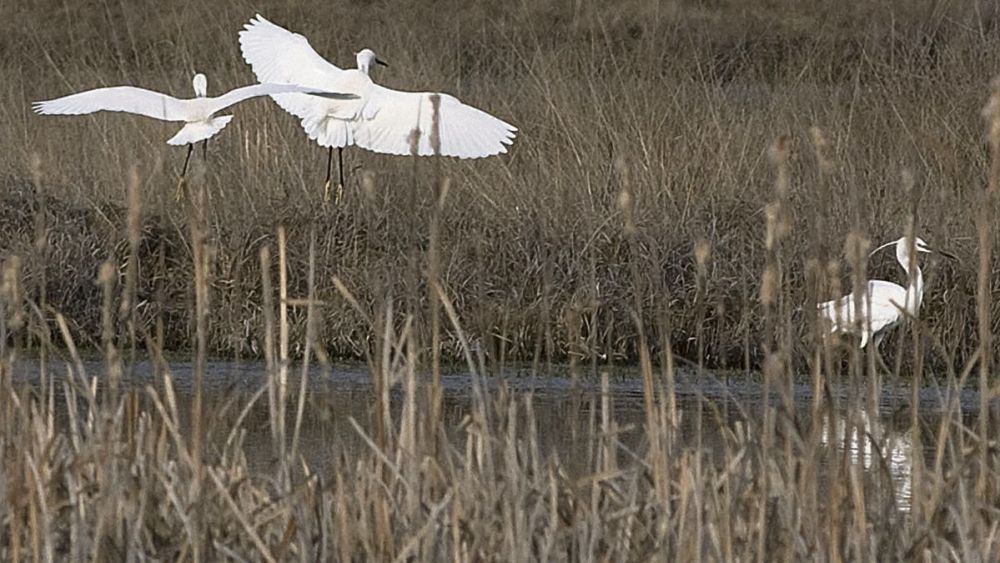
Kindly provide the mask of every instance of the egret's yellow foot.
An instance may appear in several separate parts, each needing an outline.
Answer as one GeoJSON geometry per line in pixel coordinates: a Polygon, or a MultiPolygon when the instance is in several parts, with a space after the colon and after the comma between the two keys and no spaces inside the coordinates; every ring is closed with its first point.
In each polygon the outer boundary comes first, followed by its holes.
{"type": "Polygon", "coordinates": [[[184,193],[184,189],[186,186],[186,182],[185,178],[180,178],[177,184],[175,192],[175,201],[178,202],[182,199],[184,193]]]}

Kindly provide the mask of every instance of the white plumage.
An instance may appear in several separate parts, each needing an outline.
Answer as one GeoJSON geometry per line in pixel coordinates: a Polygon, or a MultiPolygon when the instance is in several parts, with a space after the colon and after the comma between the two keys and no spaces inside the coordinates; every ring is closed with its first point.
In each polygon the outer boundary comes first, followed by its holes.
{"type": "MultiPolygon", "coordinates": [[[[897,240],[887,243],[874,250],[872,254],[890,245],[896,245],[896,257],[909,279],[907,289],[895,283],[882,280],[870,280],[867,285],[867,293],[861,298],[861,315],[856,312],[856,300],[853,292],[840,298],[818,304],[819,316],[826,322],[831,333],[848,333],[860,335],[860,347],[864,348],[874,335],[876,342],[876,348],[884,336],[884,332],[902,321],[905,316],[916,317],[921,304],[923,291],[923,281],[921,269],[916,265],[912,276],[910,275],[911,259],[909,242],[905,236],[897,240]]],[[[928,253],[933,252],[921,238],[915,238],[913,248],[919,253],[928,253]]]]}
{"type": "Polygon", "coordinates": [[[35,102],[32,106],[37,113],[45,115],[78,115],[104,111],[131,113],[165,121],[184,122],[184,127],[166,143],[173,145],[191,144],[208,139],[223,129],[234,116],[212,117],[216,113],[235,104],[254,97],[292,92],[316,92],[315,89],[288,84],[259,84],[241,87],[217,97],[207,97],[207,80],[203,74],[196,74],[193,81],[196,98],[181,99],[161,93],[137,87],[123,86],[94,89],[47,101],[35,102]]]}
{"type": "Polygon", "coordinates": [[[409,156],[416,140],[416,154],[423,156],[436,154],[461,158],[480,158],[507,152],[507,148],[513,141],[517,128],[476,108],[464,104],[450,95],[425,92],[402,92],[379,86],[368,77],[371,64],[382,64],[371,50],[365,49],[356,54],[357,68],[344,70],[328,62],[315,52],[304,37],[280,27],[257,15],[239,35],[242,55],[261,82],[298,84],[324,90],[356,94],[359,98],[351,100],[320,99],[299,94],[287,93],[271,95],[280,107],[299,118],[306,133],[321,146],[335,148],[356,145],[375,152],[409,156]],[[439,100],[438,132],[433,136],[434,100],[439,100]],[[432,146],[436,136],[440,147],[432,146]]]}

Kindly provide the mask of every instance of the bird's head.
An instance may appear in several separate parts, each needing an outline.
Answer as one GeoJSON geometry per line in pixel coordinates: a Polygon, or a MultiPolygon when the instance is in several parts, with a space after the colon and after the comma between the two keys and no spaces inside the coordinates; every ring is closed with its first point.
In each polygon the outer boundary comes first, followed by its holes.
{"type": "Polygon", "coordinates": [[[388,67],[388,64],[378,58],[374,51],[366,48],[356,53],[357,68],[367,75],[372,65],[380,65],[388,67]]]}
{"type": "MultiPolygon", "coordinates": [[[[906,268],[910,265],[911,240],[904,236],[896,241],[896,251],[897,261],[906,268]]],[[[912,249],[918,253],[932,253],[931,249],[924,240],[915,236],[912,240],[912,249]]]]}
{"type": "MultiPolygon", "coordinates": [[[[923,240],[921,238],[917,237],[914,242],[914,249],[919,253],[931,253],[940,255],[953,260],[958,260],[958,257],[950,252],[941,248],[932,248],[923,240]]],[[[905,237],[900,241],[905,243],[905,237]]]]}
{"type": "MultiPolygon", "coordinates": [[[[891,246],[895,246],[897,259],[901,264],[910,264],[910,242],[906,236],[884,244],[878,247],[869,254],[870,257],[880,250],[891,246]]],[[[951,259],[957,259],[954,255],[946,251],[939,249],[932,249],[921,237],[914,237],[912,249],[918,253],[936,253],[951,259]]]]}
{"type": "Polygon", "coordinates": [[[207,97],[207,78],[204,74],[200,73],[196,73],[193,78],[192,82],[194,91],[196,97],[207,97]]]}

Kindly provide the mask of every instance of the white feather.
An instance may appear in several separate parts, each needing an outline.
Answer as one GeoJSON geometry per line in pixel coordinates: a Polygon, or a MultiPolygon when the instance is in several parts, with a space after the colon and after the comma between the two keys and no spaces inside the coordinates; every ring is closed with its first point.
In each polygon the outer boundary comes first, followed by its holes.
{"type": "Polygon", "coordinates": [[[79,115],[102,111],[123,112],[141,115],[165,121],[187,121],[187,109],[183,101],[168,95],[140,88],[124,86],[90,90],[51,100],[33,103],[33,107],[36,112],[43,115],[79,115]]]}
{"type": "MultiPolygon", "coordinates": [[[[894,283],[882,280],[872,280],[868,282],[865,293],[860,300],[860,311],[856,310],[857,300],[853,292],[840,298],[817,304],[819,316],[825,322],[830,333],[852,333],[861,336],[860,347],[864,348],[874,336],[877,345],[887,330],[903,321],[907,316],[916,317],[922,301],[923,291],[923,277],[919,266],[914,265],[911,275],[911,261],[909,241],[904,237],[879,247],[873,253],[888,246],[895,245],[897,261],[910,279],[906,288],[894,283]]],[[[914,242],[914,251],[926,253],[931,251],[923,240],[916,238],[914,242]]]]}
{"type": "Polygon", "coordinates": [[[423,156],[435,154],[433,139],[439,141],[440,155],[464,158],[481,158],[507,152],[507,146],[513,142],[517,128],[476,108],[463,104],[451,95],[422,92],[402,92],[376,85],[367,74],[368,61],[374,60],[374,54],[367,50],[358,53],[359,69],[341,69],[322,58],[309,44],[305,37],[282,28],[257,15],[240,34],[241,53],[260,81],[297,84],[329,91],[350,93],[359,97],[352,100],[331,100],[296,94],[282,94],[271,96],[283,109],[299,118],[309,138],[326,147],[359,146],[375,152],[409,156],[416,130],[416,154],[423,156]],[[436,95],[440,97],[437,137],[431,134],[434,116],[432,101],[436,95]]]}
{"type": "Polygon", "coordinates": [[[180,131],[166,142],[170,145],[181,145],[192,144],[209,139],[220,131],[232,120],[233,116],[229,115],[225,116],[215,117],[205,121],[192,122],[185,124],[180,131]]]}
{"type": "Polygon", "coordinates": [[[865,348],[872,335],[877,335],[900,322],[903,317],[904,305],[907,301],[907,291],[900,285],[882,280],[870,280],[868,284],[867,293],[861,298],[861,314],[857,315],[855,295],[852,293],[837,299],[818,304],[820,315],[827,321],[831,332],[856,333],[860,322],[861,348],[865,348]]]}
{"type": "MultiPolygon", "coordinates": [[[[204,140],[219,132],[232,119],[213,119],[213,114],[242,101],[255,97],[293,92],[321,92],[324,96],[337,97],[337,94],[290,84],[256,84],[238,88],[217,97],[199,97],[183,99],[137,87],[123,86],[94,89],[51,100],[33,103],[33,109],[41,115],[78,115],[104,111],[131,113],[165,121],[182,122],[198,126],[185,128],[167,142],[171,144],[179,144],[178,139],[196,137],[200,140],[204,140]]],[[[194,80],[195,91],[204,91],[204,80],[194,80]]],[[[327,97],[315,97],[320,101],[327,101],[327,97]]]]}

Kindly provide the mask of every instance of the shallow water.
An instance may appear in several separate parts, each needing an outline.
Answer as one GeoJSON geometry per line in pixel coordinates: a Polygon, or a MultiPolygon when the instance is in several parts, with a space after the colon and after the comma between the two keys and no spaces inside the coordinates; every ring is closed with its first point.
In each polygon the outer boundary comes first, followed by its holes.
{"type": "MultiPolygon", "coordinates": [[[[600,420],[601,384],[592,378],[534,377],[527,371],[511,371],[503,376],[478,377],[456,371],[442,375],[445,426],[453,437],[459,438],[477,389],[490,398],[506,392],[524,402],[529,396],[534,408],[539,448],[546,454],[558,457],[571,477],[581,477],[591,468],[600,420]]],[[[373,428],[370,419],[375,396],[367,366],[348,363],[331,370],[311,368],[299,449],[303,462],[321,476],[339,460],[350,459],[369,445],[350,421],[355,420],[362,429],[373,428]]],[[[719,461],[725,456],[723,433],[741,423],[745,429],[759,423],[766,397],[763,384],[740,376],[725,378],[680,372],[674,389],[681,420],[678,433],[683,447],[698,445],[719,461]]],[[[266,385],[266,370],[263,363],[208,362],[205,373],[205,400],[210,440],[220,452],[246,402],[266,385]]],[[[900,505],[905,511],[909,502],[910,453],[914,449],[908,438],[909,404],[913,392],[908,381],[883,383],[876,416],[861,409],[864,432],[886,436],[891,447],[881,452],[896,486],[900,505]],[[868,424],[878,420],[877,431],[868,424]]],[[[617,373],[608,384],[613,419],[618,428],[622,451],[642,453],[645,420],[643,386],[638,373],[617,373]]],[[[266,469],[277,461],[271,434],[266,392],[262,394],[244,421],[243,449],[253,469],[266,469]]],[[[825,427],[822,441],[827,447],[848,448],[851,460],[874,472],[873,451],[863,433],[845,440],[842,426],[833,431],[825,427]]],[[[930,385],[918,391],[921,420],[927,425],[936,424],[950,398],[945,389],[930,385]]],[[[171,362],[169,368],[182,413],[187,412],[194,380],[191,362],[171,362]]],[[[162,390],[162,374],[150,362],[138,362],[125,375],[126,385],[162,390]]],[[[792,416],[801,421],[808,421],[814,392],[809,384],[795,384],[792,389],[792,416]]],[[[831,384],[824,395],[841,405],[867,403],[862,394],[854,393],[844,384],[831,384]]],[[[963,419],[974,417],[979,405],[977,392],[963,389],[954,399],[963,419]]],[[[42,369],[38,361],[21,361],[14,370],[16,379],[37,382],[42,369]]],[[[292,429],[301,366],[289,369],[289,429],[292,429]]],[[[399,383],[391,389],[390,400],[396,424],[404,396],[399,383]]],[[[95,361],[82,364],[87,377],[101,377],[104,364],[95,361]]],[[[52,361],[46,368],[57,379],[68,372],[68,365],[52,361]]],[[[924,432],[923,453],[932,455],[935,445],[925,440],[934,432],[924,432]]],[[[770,403],[777,406],[783,401],[777,390],[770,391],[770,403]]],[[[423,388],[426,379],[417,382],[423,388]]]]}
{"type": "MultiPolygon", "coordinates": [[[[739,374],[726,377],[680,370],[676,376],[675,395],[680,403],[695,401],[700,398],[718,402],[733,401],[746,406],[754,406],[764,403],[764,385],[759,381],[739,374]]],[[[504,386],[515,392],[532,392],[535,397],[566,397],[572,394],[600,394],[600,381],[589,376],[574,378],[565,375],[533,376],[530,370],[513,369],[501,375],[487,375],[477,379],[489,390],[504,386]]],[[[261,362],[208,361],[205,370],[204,383],[207,394],[237,391],[254,391],[266,382],[266,366],[261,362]]],[[[372,391],[369,367],[360,363],[339,364],[329,370],[314,366],[308,372],[310,391],[354,393],[372,391]]],[[[618,408],[642,408],[643,388],[640,374],[636,371],[618,369],[610,376],[609,390],[618,408]]],[[[897,381],[884,381],[880,389],[879,412],[886,415],[908,408],[913,391],[909,380],[902,379],[897,381]]],[[[471,398],[476,379],[467,371],[443,371],[442,385],[446,398],[471,398]]],[[[932,415],[940,412],[952,397],[945,385],[923,386],[918,392],[920,412],[932,415]]],[[[125,370],[122,381],[140,386],[156,383],[160,374],[151,361],[140,361],[125,370]]],[[[174,361],[168,367],[177,393],[190,393],[194,378],[194,366],[192,362],[174,361]]],[[[973,415],[979,408],[979,393],[973,389],[961,389],[956,398],[958,411],[973,415]]],[[[22,360],[13,368],[16,379],[36,381],[42,368],[36,360],[22,360]]],[[[806,407],[813,401],[813,389],[810,383],[796,383],[792,385],[793,400],[798,407],[806,407]]],[[[843,401],[858,396],[843,383],[830,383],[827,397],[843,401]]],[[[101,376],[104,372],[104,362],[94,360],[81,363],[87,376],[101,376]]],[[[62,361],[52,361],[48,365],[49,372],[64,373],[70,366],[62,361]]],[[[302,366],[294,365],[289,368],[289,382],[296,385],[302,366]]],[[[780,399],[779,391],[771,389],[772,402],[780,399]]]]}

